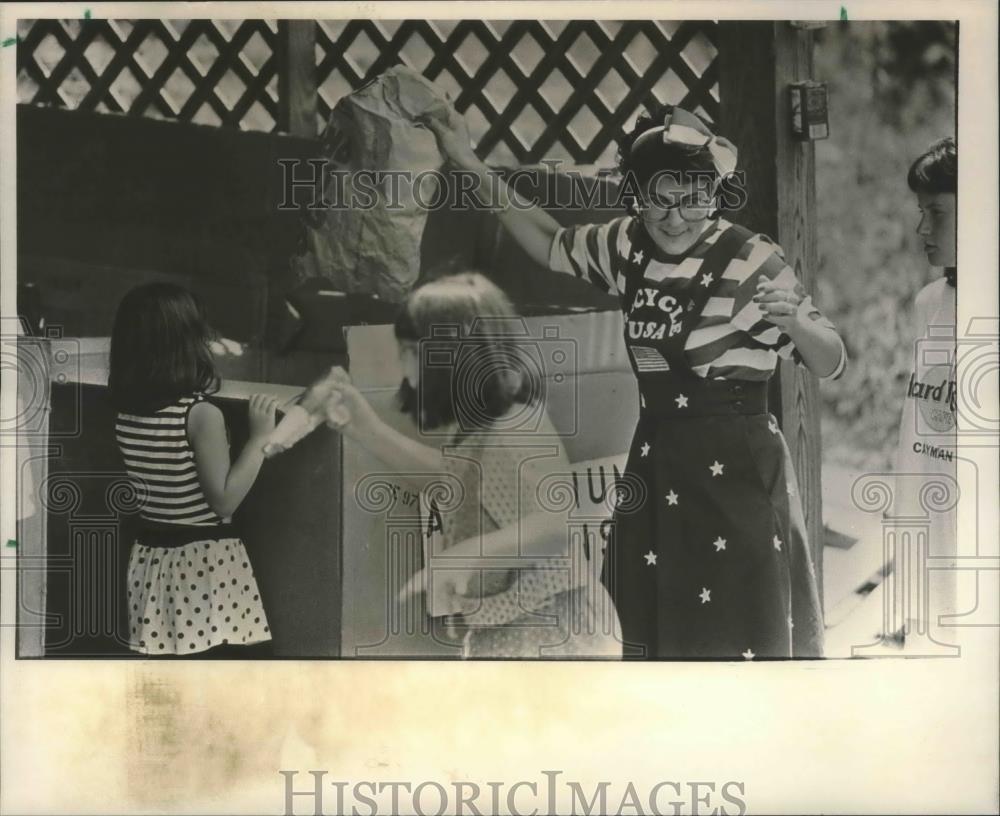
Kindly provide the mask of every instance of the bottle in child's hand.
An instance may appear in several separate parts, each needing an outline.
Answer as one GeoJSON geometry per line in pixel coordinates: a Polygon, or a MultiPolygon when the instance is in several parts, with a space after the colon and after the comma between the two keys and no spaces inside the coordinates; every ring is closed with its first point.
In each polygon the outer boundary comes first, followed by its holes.
{"type": "MultiPolygon", "coordinates": [[[[288,449],[310,433],[323,422],[329,422],[328,404],[333,397],[337,383],[344,381],[349,377],[342,368],[334,367],[322,378],[311,385],[300,398],[297,404],[290,408],[266,440],[263,449],[265,456],[271,456],[288,449]]],[[[344,425],[349,419],[349,415],[344,418],[344,425]]]]}
{"type": "Polygon", "coordinates": [[[264,455],[269,457],[287,450],[313,430],[319,423],[319,418],[310,416],[308,412],[300,405],[295,405],[286,411],[282,419],[265,441],[263,448],[264,455]]]}

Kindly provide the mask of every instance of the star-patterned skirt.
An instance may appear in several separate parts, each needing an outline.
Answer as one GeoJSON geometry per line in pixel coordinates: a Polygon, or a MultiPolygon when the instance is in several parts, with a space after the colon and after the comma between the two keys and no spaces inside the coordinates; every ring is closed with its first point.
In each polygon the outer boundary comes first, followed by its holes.
{"type": "Polygon", "coordinates": [[[823,622],[801,506],[789,452],[774,417],[766,412],[766,383],[719,381],[693,383],[664,377],[656,386],[642,385],[643,406],[628,458],[602,577],[620,615],[625,659],[708,659],[801,658],[822,656],[823,622]]]}

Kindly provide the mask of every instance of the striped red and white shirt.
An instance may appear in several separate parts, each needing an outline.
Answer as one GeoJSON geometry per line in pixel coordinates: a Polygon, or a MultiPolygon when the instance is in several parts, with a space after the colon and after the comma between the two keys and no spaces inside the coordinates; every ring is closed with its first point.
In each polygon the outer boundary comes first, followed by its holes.
{"type": "Polygon", "coordinates": [[[145,499],[140,513],[143,518],[155,522],[190,525],[218,525],[225,521],[210,508],[204,496],[198,478],[193,451],[187,437],[187,419],[192,406],[203,399],[200,395],[183,397],[175,403],[148,414],[118,413],[115,426],[117,443],[123,457],[127,473],[145,499]]]}
{"type": "MultiPolygon", "coordinates": [[[[795,272],[785,261],[780,248],[762,234],[752,234],[729,261],[711,297],[707,300],[684,345],[687,362],[697,376],[709,379],[767,380],[773,373],[779,357],[801,361],[790,338],[779,327],[763,319],[761,308],[752,300],[759,280],[763,277],[793,289],[797,282],[795,272]]],[[[634,255],[642,252],[633,248],[633,236],[645,227],[635,217],[623,216],[609,222],[571,226],[557,231],[550,249],[549,264],[553,270],[575,275],[618,297],[627,318],[633,304],[626,302],[627,275],[634,274],[634,255]]],[[[683,286],[698,285],[702,262],[708,250],[731,223],[719,218],[684,255],[673,257],[651,257],[645,265],[640,287],[658,288],[671,284],[683,286]]],[[[669,367],[654,342],[631,336],[626,330],[626,342],[638,371],[666,371],[669,367]]],[[[808,316],[832,328],[831,324],[807,298],[808,316]]],[[[842,345],[840,363],[830,378],[840,376],[846,362],[846,350],[842,345]]]]}

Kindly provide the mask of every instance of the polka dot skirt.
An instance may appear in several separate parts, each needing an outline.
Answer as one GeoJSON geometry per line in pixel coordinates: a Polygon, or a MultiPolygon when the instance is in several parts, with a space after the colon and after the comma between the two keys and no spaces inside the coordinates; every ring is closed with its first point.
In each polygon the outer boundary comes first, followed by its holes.
{"type": "Polygon", "coordinates": [[[193,542],[177,548],[151,547],[136,543],[132,549],[129,563],[127,593],[130,647],[137,652],[153,655],[197,653],[222,644],[252,644],[270,640],[271,635],[250,562],[243,543],[237,538],[193,542]]]}

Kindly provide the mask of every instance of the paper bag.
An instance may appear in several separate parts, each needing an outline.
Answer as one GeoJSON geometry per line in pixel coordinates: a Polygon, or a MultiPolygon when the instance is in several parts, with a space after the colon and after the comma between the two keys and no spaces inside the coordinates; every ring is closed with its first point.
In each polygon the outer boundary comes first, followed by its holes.
{"type": "Polygon", "coordinates": [[[313,214],[306,226],[306,251],[292,260],[293,269],[300,283],[308,277],[327,277],[336,289],[347,293],[372,295],[394,303],[401,302],[414,286],[419,274],[420,248],[428,207],[438,195],[437,175],[420,172],[438,170],[445,164],[432,132],[414,121],[420,116],[439,109],[448,102],[445,93],[412,69],[397,65],[357,91],[342,98],[334,107],[323,135],[324,155],[330,166],[345,171],[333,184],[328,178],[325,210],[313,214]],[[412,180],[420,178],[420,191],[415,198],[412,180]],[[386,171],[405,171],[406,176],[389,176],[386,171]]]}

